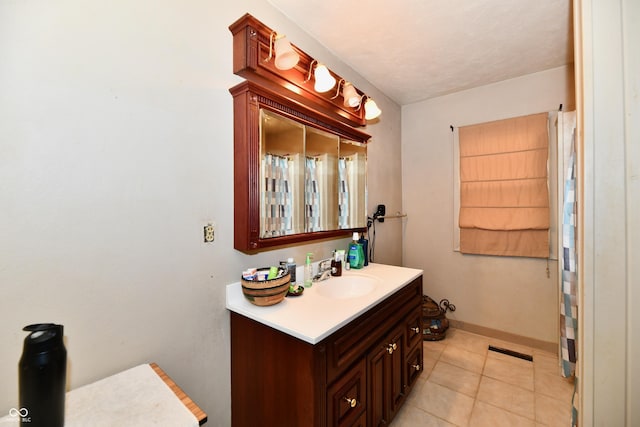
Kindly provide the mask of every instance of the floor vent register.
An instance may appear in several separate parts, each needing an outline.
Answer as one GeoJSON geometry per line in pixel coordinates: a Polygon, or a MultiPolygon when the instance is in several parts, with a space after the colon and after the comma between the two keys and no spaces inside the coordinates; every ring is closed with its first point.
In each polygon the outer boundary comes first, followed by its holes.
{"type": "Polygon", "coordinates": [[[532,362],[534,358],[530,355],[503,348],[493,346],[489,345],[488,350],[500,353],[514,357],[532,362]]]}

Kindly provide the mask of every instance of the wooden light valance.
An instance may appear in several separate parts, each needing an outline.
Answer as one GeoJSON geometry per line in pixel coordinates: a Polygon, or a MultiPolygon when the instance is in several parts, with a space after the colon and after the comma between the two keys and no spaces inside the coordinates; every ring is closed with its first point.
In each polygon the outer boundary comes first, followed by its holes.
{"type": "Polygon", "coordinates": [[[298,102],[305,103],[320,113],[354,127],[366,125],[364,102],[367,98],[365,94],[356,88],[357,93],[363,98],[360,106],[356,108],[344,106],[342,96],[335,97],[336,92],[340,90],[340,82],[346,80],[329,70],[330,74],[336,79],[337,86],[327,92],[319,93],[314,90],[314,79],[307,79],[314,59],[296,46],[292,44],[293,49],[299,54],[301,60],[290,70],[281,70],[276,68],[274,59],[270,55],[273,30],[249,14],[246,14],[228,27],[233,35],[233,73],[262,85],[284,96],[289,97],[298,102]]]}

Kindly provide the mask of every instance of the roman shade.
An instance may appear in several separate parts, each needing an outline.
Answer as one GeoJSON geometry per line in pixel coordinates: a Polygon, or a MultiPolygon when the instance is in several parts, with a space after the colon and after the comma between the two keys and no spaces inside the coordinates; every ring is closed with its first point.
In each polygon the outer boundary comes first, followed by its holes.
{"type": "Polygon", "coordinates": [[[549,254],[549,226],[550,220],[548,182],[548,140],[547,113],[530,115],[463,127],[459,127],[460,165],[460,209],[459,216],[460,238],[460,249],[461,253],[546,258],[549,254]]]}

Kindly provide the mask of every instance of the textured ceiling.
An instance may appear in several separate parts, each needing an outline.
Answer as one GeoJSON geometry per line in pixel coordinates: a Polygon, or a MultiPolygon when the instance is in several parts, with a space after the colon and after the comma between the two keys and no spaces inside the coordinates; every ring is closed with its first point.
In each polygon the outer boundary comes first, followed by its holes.
{"type": "Polygon", "coordinates": [[[359,0],[269,0],[270,3],[393,100],[402,105],[527,74],[561,66],[573,62],[572,23],[571,0],[359,0]]]}

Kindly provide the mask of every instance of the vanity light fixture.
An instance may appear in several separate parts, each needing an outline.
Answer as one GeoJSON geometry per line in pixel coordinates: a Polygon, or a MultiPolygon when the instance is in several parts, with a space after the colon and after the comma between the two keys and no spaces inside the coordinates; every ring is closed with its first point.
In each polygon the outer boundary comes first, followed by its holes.
{"type": "Polygon", "coordinates": [[[338,97],[340,93],[340,86],[342,83],[342,92],[344,100],[343,104],[345,107],[358,108],[360,105],[362,99],[355,88],[352,83],[348,82],[342,79],[338,82],[336,94],[330,99],[334,99],[338,97]]]}
{"type": "Polygon", "coordinates": [[[357,92],[354,86],[349,82],[345,82],[343,86],[344,105],[350,107],[355,108],[359,107],[361,101],[361,97],[357,92]]]}
{"type": "Polygon", "coordinates": [[[323,93],[329,91],[335,86],[336,82],[335,78],[330,74],[326,66],[314,59],[311,63],[309,69],[308,75],[305,83],[309,81],[311,77],[311,71],[312,73],[314,62],[316,65],[314,75],[315,82],[314,86],[314,90],[319,93],[323,93]]]}
{"type": "MultiPolygon", "coordinates": [[[[362,95],[360,99],[360,106],[363,106],[362,102],[366,96],[367,100],[364,102],[365,118],[367,120],[372,120],[380,116],[382,112],[377,105],[374,100],[366,95],[362,95]]],[[[359,106],[357,110],[361,109],[359,106]]]]}
{"type": "Polygon", "coordinates": [[[272,57],[275,50],[275,59],[274,64],[277,69],[282,70],[288,70],[294,67],[298,63],[300,58],[299,54],[295,51],[285,35],[280,35],[273,31],[270,36],[269,56],[265,60],[267,63],[272,57]]]}
{"type": "Polygon", "coordinates": [[[380,116],[381,115],[381,111],[373,99],[368,97],[366,102],[364,106],[365,110],[365,119],[368,120],[372,120],[380,116]]]}
{"type": "Polygon", "coordinates": [[[336,93],[333,97],[329,98],[332,99],[332,100],[336,98],[340,95],[340,85],[344,83],[345,85],[346,83],[347,82],[343,79],[341,79],[338,81],[336,93]]]}

